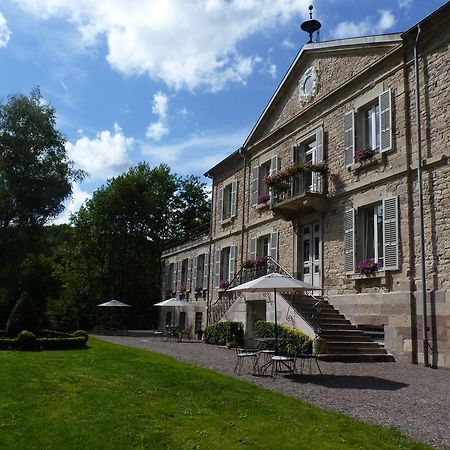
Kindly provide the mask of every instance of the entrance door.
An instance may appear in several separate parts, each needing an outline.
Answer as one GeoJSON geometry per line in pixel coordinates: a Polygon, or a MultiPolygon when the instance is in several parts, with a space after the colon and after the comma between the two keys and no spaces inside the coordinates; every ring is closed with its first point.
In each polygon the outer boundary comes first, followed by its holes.
{"type": "Polygon", "coordinates": [[[299,266],[301,277],[302,280],[310,284],[320,287],[321,285],[321,227],[319,223],[311,223],[313,224],[303,225],[301,229],[301,248],[299,266]]]}
{"type": "Polygon", "coordinates": [[[251,340],[254,336],[254,329],[256,322],[261,320],[266,321],[266,301],[253,301],[246,303],[247,307],[247,316],[246,337],[251,340]]]}

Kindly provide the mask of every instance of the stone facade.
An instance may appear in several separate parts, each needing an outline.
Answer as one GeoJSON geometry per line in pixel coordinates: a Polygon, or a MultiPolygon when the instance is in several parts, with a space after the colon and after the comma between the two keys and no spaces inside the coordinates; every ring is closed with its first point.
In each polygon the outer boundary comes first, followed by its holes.
{"type": "MultiPolygon", "coordinates": [[[[320,286],[333,305],[357,326],[384,332],[385,348],[401,361],[422,362],[424,358],[421,263],[425,259],[430,365],[450,368],[450,164],[450,83],[448,75],[450,64],[450,5],[446,5],[422,22],[418,48],[419,80],[415,76],[414,44],[418,30],[414,28],[404,33],[309,44],[305,45],[242,147],[207,173],[213,180],[212,220],[209,241],[209,280],[207,302],[210,307],[219,301],[220,282],[222,277],[236,274],[248,258],[264,254],[272,255],[282,267],[295,276],[320,286]],[[327,176],[304,172],[280,198],[265,189],[262,179],[264,175],[273,175],[310,157],[314,163],[324,161],[330,171],[327,176]],[[417,178],[418,143],[416,80],[419,88],[425,252],[421,253],[419,193],[417,178]],[[308,69],[315,72],[314,95],[305,102],[300,94],[304,87],[298,82],[308,69]],[[370,276],[358,274],[357,266],[364,258],[378,262],[381,267],[370,276]],[[375,154],[366,160],[356,161],[356,151],[370,142],[375,154]]],[[[245,303],[236,303],[225,316],[248,322],[249,312],[245,303]]],[[[165,262],[183,256],[181,251],[165,255],[165,262]]],[[[289,311],[279,319],[288,324],[289,311]]],[[[273,313],[267,307],[266,317],[273,313]]],[[[305,328],[299,321],[295,326],[305,328]]]]}

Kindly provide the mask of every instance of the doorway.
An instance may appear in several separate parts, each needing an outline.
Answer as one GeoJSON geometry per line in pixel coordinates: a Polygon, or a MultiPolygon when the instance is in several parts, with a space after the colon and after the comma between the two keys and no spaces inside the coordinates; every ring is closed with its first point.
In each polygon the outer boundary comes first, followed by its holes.
{"type": "Polygon", "coordinates": [[[320,223],[316,222],[299,226],[298,247],[297,269],[300,279],[315,286],[321,287],[322,269],[322,242],[321,227],[320,223]]]}
{"type": "Polygon", "coordinates": [[[255,325],[257,321],[261,320],[266,321],[266,301],[264,300],[262,301],[252,301],[246,303],[247,307],[247,318],[246,331],[246,335],[248,339],[253,339],[255,334],[255,325]]]}

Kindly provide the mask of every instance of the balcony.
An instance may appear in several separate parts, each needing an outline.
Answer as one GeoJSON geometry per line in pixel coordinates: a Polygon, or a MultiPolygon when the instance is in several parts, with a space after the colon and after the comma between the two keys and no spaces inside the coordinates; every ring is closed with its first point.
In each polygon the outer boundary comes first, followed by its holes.
{"type": "Polygon", "coordinates": [[[272,187],[271,192],[271,210],[287,221],[291,221],[299,216],[313,212],[323,212],[327,207],[327,175],[323,173],[305,171],[293,175],[289,180],[272,187]]]}

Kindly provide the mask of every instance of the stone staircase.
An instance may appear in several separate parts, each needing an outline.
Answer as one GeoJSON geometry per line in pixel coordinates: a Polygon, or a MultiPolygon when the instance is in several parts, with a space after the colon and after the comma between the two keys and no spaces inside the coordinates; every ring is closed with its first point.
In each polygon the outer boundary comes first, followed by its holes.
{"type": "Polygon", "coordinates": [[[355,362],[381,362],[394,361],[393,356],[388,353],[379,343],[375,342],[353,324],[323,297],[315,297],[296,294],[283,296],[291,307],[310,324],[318,336],[326,342],[326,352],[319,355],[320,359],[330,361],[355,362]]]}

